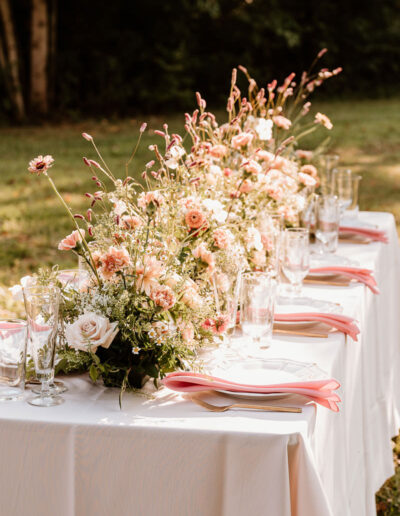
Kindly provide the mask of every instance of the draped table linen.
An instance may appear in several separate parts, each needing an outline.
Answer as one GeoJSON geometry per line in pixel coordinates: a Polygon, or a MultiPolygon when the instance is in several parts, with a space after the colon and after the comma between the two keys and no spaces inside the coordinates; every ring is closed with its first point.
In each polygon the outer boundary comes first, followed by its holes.
{"type": "Polygon", "coordinates": [[[339,253],[359,262],[361,267],[373,269],[381,294],[376,296],[362,284],[353,283],[348,287],[306,286],[303,295],[342,304],[345,314],[358,319],[361,332],[356,342],[341,333],[332,333],[325,339],[284,336],[275,337],[267,356],[315,363],[342,384],[340,412],[335,413],[296,397],[271,403],[303,406],[302,414],[271,413],[238,410],[225,413],[209,413],[178,394],[165,389],[149,396],[125,393],[121,411],[118,405],[118,391],[91,384],[86,375],[66,378],[69,391],[65,394],[66,404],[46,409],[31,406],[22,401],[0,404],[0,514],[40,516],[143,515],[184,516],[233,516],[246,514],[278,516],[350,516],[375,514],[374,493],[393,472],[390,438],[398,432],[400,389],[397,372],[399,368],[400,278],[399,246],[393,217],[385,213],[361,213],[360,218],[386,231],[390,243],[374,242],[368,245],[340,244],[339,253]]]}

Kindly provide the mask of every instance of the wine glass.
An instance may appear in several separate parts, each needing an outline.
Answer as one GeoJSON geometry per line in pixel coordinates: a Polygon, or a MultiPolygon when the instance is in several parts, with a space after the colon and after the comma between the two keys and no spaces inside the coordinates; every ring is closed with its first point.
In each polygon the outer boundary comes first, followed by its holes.
{"type": "Polygon", "coordinates": [[[321,254],[334,253],[337,249],[338,243],[340,216],[340,208],[338,198],[335,196],[330,195],[328,196],[320,196],[316,202],[316,228],[315,235],[316,239],[319,244],[319,250],[321,254]]]}
{"type": "Polygon", "coordinates": [[[347,208],[351,206],[353,198],[353,182],[352,171],[349,169],[339,168],[332,171],[332,193],[338,197],[341,215],[343,215],[347,208]]]}
{"type": "Polygon", "coordinates": [[[303,279],[307,276],[310,266],[310,259],[309,230],[306,228],[289,228],[285,230],[284,235],[282,263],[282,268],[285,275],[290,281],[292,294],[299,296],[301,293],[303,279]]]}
{"type": "Polygon", "coordinates": [[[321,183],[320,187],[323,195],[327,195],[332,194],[332,172],[337,166],[340,158],[338,154],[329,153],[321,155],[320,160],[321,164],[320,171],[320,179],[321,183]]]}
{"type": "Polygon", "coordinates": [[[25,386],[25,368],[26,356],[27,334],[27,322],[19,319],[0,319],[0,400],[17,400],[23,397],[25,386]]]}
{"type": "Polygon", "coordinates": [[[276,288],[276,280],[269,274],[265,272],[254,272],[242,274],[240,301],[240,319],[243,333],[252,338],[252,345],[249,352],[252,356],[260,354],[262,348],[269,347],[272,334],[276,288]]]}
{"type": "Polygon", "coordinates": [[[27,288],[23,291],[28,324],[28,338],[31,355],[33,359],[36,375],[41,383],[41,387],[40,394],[28,401],[31,405],[45,407],[58,405],[64,402],[63,398],[54,392],[50,387],[54,379],[54,365],[56,337],[58,328],[60,289],[53,285],[48,286],[35,286],[27,288]]]}

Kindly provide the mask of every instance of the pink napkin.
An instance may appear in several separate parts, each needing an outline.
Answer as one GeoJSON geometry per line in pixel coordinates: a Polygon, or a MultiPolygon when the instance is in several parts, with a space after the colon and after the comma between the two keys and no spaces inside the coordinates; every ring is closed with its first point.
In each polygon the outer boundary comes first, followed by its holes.
{"type": "Polygon", "coordinates": [[[317,313],[312,312],[308,313],[274,314],[274,322],[293,322],[314,321],[326,324],[350,336],[353,340],[357,341],[357,336],[360,332],[360,331],[353,318],[339,314],[323,313],[317,313]]]}
{"type": "Polygon", "coordinates": [[[12,335],[20,332],[26,329],[18,323],[14,323],[0,322],[0,337],[3,338],[7,338],[12,335]]]}
{"type": "Polygon", "coordinates": [[[351,267],[339,266],[329,266],[325,267],[321,267],[311,268],[309,272],[311,274],[316,273],[337,274],[353,279],[357,281],[365,284],[373,293],[378,294],[380,293],[375,279],[372,275],[373,271],[368,269],[364,269],[351,267]]]}
{"type": "Polygon", "coordinates": [[[358,235],[366,237],[372,240],[381,242],[388,243],[388,238],[386,232],[382,230],[354,227],[340,226],[339,233],[345,233],[358,235]]]}
{"type": "Polygon", "coordinates": [[[340,384],[334,379],[315,380],[267,385],[260,385],[242,384],[200,373],[177,371],[168,374],[162,381],[164,385],[172,390],[180,392],[198,392],[210,390],[221,390],[233,392],[260,393],[260,394],[279,393],[289,393],[302,395],[307,397],[311,400],[336,412],[339,410],[337,403],[342,400],[334,391],[340,387],[340,384]]]}

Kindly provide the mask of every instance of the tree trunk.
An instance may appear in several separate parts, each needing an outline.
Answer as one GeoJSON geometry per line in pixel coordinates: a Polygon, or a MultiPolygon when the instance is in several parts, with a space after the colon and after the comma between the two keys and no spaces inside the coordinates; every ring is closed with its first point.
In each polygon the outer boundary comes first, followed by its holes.
{"type": "Polygon", "coordinates": [[[49,32],[49,23],[47,5],[46,0],[32,0],[31,29],[31,67],[30,74],[31,78],[30,85],[30,96],[31,108],[33,112],[43,115],[47,113],[48,109],[48,54],[49,32]]]}
{"type": "Polygon", "coordinates": [[[17,118],[20,120],[25,117],[25,108],[21,85],[19,73],[19,63],[18,50],[12,18],[9,0],[0,0],[0,14],[3,22],[4,34],[4,42],[7,52],[7,57],[3,56],[6,63],[6,74],[8,71],[9,78],[9,82],[11,85],[11,99],[14,104],[17,118]]]}
{"type": "Polygon", "coordinates": [[[48,102],[50,106],[54,105],[56,90],[55,86],[56,84],[56,59],[57,37],[57,29],[58,7],[58,0],[50,0],[50,11],[49,34],[49,55],[48,78],[48,102]]]}

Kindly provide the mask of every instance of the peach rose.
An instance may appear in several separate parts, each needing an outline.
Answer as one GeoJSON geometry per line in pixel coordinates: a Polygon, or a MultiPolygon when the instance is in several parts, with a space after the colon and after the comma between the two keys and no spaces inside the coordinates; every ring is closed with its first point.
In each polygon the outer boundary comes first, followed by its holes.
{"type": "Polygon", "coordinates": [[[236,149],[240,149],[240,148],[250,144],[254,138],[254,134],[247,132],[243,132],[233,137],[231,141],[232,146],[236,149]]]}
{"type": "Polygon", "coordinates": [[[82,242],[82,237],[86,236],[85,235],[85,231],[82,229],[80,230],[75,230],[61,241],[58,246],[58,249],[64,251],[68,251],[76,248],[77,244],[81,242],[82,242]]]}

